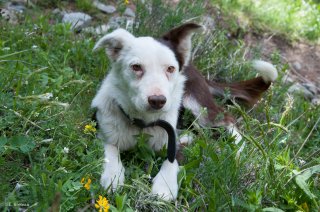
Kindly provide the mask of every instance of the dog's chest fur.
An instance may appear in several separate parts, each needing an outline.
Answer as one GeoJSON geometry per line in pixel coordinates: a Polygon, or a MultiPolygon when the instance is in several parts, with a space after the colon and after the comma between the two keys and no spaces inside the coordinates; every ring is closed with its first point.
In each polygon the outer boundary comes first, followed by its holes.
{"type": "Polygon", "coordinates": [[[151,127],[143,129],[133,126],[127,118],[122,113],[117,106],[110,102],[108,111],[103,112],[98,110],[97,115],[100,129],[102,133],[98,135],[103,138],[103,140],[110,144],[112,144],[118,147],[120,151],[124,151],[132,148],[136,145],[137,141],[136,137],[141,133],[145,133],[151,136],[148,142],[149,146],[156,151],[160,150],[167,144],[168,138],[167,134],[164,130],[159,127],[151,127]]]}

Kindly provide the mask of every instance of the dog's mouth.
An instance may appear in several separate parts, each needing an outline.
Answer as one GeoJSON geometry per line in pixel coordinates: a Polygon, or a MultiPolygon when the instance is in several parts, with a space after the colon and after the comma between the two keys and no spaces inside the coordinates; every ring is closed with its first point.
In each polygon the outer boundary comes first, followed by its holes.
{"type": "Polygon", "coordinates": [[[154,114],[166,112],[162,109],[155,109],[151,107],[148,107],[146,111],[146,112],[154,114]]]}

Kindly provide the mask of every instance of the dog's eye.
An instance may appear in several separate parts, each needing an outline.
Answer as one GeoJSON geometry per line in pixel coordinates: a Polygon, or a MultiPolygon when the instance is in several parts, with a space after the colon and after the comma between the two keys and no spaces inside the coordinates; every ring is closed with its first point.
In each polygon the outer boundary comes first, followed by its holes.
{"type": "Polygon", "coordinates": [[[142,71],[142,66],[139,64],[133,64],[132,66],[131,64],[131,69],[135,72],[142,72],[143,70],[142,71]]]}
{"type": "Polygon", "coordinates": [[[170,65],[167,69],[167,72],[172,73],[175,71],[175,67],[171,66],[170,65]]]}

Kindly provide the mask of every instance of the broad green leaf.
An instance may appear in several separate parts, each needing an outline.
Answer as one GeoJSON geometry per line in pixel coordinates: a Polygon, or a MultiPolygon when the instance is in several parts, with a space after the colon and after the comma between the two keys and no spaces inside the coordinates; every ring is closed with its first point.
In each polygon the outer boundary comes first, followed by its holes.
{"type": "Polygon", "coordinates": [[[116,197],[116,204],[117,208],[119,211],[123,211],[123,210],[125,206],[125,204],[127,197],[126,193],[125,195],[121,195],[117,194],[116,197]]]}
{"type": "Polygon", "coordinates": [[[0,137],[0,154],[4,152],[5,150],[5,148],[4,147],[7,142],[8,141],[6,137],[0,137]]]}
{"type": "Polygon", "coordinates": [[[35,147],[35,143],[29,137],[25,136],[13,136],[13,137],[9,139],[8,146],[12,149],[16,150],[20,150],[22,153],[26,153],[32,151],[35,147]]]}
{"type": "Polygon", "coordinates": [[[294,172],[295,175],[296,173],[295,181],[297,185],[301,188],[310,199],[313,199],[317,197],[310,191],[310,190],[308,185],[306,181],[314,174],[316,173],[320,173],[320,165],[317,165],[306,169],[299,172],[294,172]]]}
{"type": "Polygon", "coordinates": [[[262,211],[267,212],[284,212],[284,211],[278,208],[270,207],[262,209],[262,211]]]}

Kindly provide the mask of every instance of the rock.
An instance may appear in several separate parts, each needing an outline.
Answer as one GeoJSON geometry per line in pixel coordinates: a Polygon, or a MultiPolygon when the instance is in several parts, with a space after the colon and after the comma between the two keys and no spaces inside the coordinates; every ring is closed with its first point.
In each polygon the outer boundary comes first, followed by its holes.
{"type": "Polygon", "coordinates": [[[291,84],[295,82],[296,81],[288,71],[283,77],[282,79],[282,83],[287,84],[291,84]]]}
{"type": "Polygon", "coordinates": [[[103,25],[101,25],[94,28],[95,27],[88,27],[84,29],[83,30],[83,31],[88,32],[93,34],[102,35],[106,34],[110,28],[110,26],[105,24],[103,25]]]}
{"type": "Polygon", "coordinates": [[[25,5],[19,2],[9,2],[6,6],[7,9],[11,11],[14,11],[19,13],[23,13],[26,9],[25,5]]]}
{"type": "Polygon", "coordinates": [[[98,1],[94,1],[93,4],[96,8],[106,13],[111,14],[115,12],[116,10],[116,8],[114,6],[110,5],[106,5],[98,1]]]}
{"type": "Polygon", "coordinates": [[[91,23],[92,17],[84,13],[80,12],[71,12],[73,13],[68,13],[64,14],[62,21],[64,23],[69,23],[71,24],[71,28],[75,30],[80,30],[85,27],[89,25],[91,23]]]}
{"type": "Polygon", "coordinates": [[[318,89],[315,84],[314,84],[310,82],[306,83],[302,83],[302,87],[303,86],[307,89],[314,95],[316,95],[318,93],[318,89]]]}
{"type": "Polygon", "coordinates": [[[66,12],[59,9],[59,8],[55,8],[57,9],[52,10],[52,14],[56,15],[60,15],[63,16],[67,13],[66,12]]]}
{"type": "Polygon", "coordinates": [[[320,96],[313,98],[311,101],[312,104],[316,106],[320,106],[320,96]]]}
{"type": "Polygon", "coordinates": [[[110,28],[110,26],[105,24],[103,25],[101,25],[95,28],[95,33],[97,34],[101,34],[99,35],[103,34],[106,34],[110,28]]]}
{"type": "Polygon", "coordinates": [[[130,31],[132,30],[134,21],[134,18],[130,17],[120,16],[118,17],[112,17],[110,18],[108,23],[109,29],[116,29],[120,27],[124,28],[130,31]]]}
{"type": "Polygon", "coordinates": [[[309,90],[299,83],[296,83],[292,85],[288,90],[289,93],[299,93],[303,94],[306,98],[311,99],[313,98],[314,94],[311,92],[309,90]]]}
{"type": "Polygon", "coordinates": [[[125,10],[123,15],[125,16],[134,18],[135,17],[135,13],[131,8],[127,7],[126,10],[125,10]]]}
{"type": "Polygon", "coordinates": [[[127,18],[123,17],[111,17],[109,20],[108,24],[110,28],[111,28],[115,29],[121,27],[119,26],[124,26],[127,21],[127,18]]]}
{"type": "Polygon", "coordinates": [[[292,63],[293,67],[296,71],[300,71],[302,69],[302,65],[297,61],[296,60],[293,64],[292,63]]]}
{"type": "Polygon", "coordinates": [[[215,29],[215,22],[213,18],[209,16],[204,16],[202,19],[202,23],[208,30],[212,30],[215,29]]]}
{"type": "Polygon", "coordinates": [[[4,9],[0,8],[0,12],[1,18],[7,21],[11,24],[16,24],[18,23],[18,19],[14,12],[7,9],[4,9]]]}

